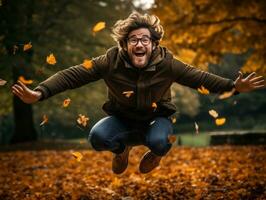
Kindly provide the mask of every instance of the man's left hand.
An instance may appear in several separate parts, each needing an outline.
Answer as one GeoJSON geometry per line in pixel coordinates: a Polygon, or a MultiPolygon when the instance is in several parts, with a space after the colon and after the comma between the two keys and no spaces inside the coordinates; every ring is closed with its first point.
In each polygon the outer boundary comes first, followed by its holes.
{"type": "Polygon", "coordinates": [[[234,82],[236,91],[240,92],[241,93],[246,92],[250,92],[257,89],[264,88],[265,86],[264,81],[264,77],[262,76],[256,76],[256,73],[254,72],[250,74],[245,78],[243,78],[243,76],[242,72],[239,71],[239,75],[238,77],[234,82]]]}

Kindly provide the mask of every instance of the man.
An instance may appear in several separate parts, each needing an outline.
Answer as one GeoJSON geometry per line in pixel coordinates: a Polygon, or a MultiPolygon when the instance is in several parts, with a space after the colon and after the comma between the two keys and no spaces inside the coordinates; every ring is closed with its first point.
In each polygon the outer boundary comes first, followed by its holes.
{"type": "Polygon", "coordinates": [[[148,147],[149,151],[145,153],[140,163],[139,167],[140,173],[148,173],[158,166],[162,157],[170,150],[171,146],[168,137],[173,131],[171,122],[169,118],[176,110],[175,106],[171,102],[170,88],[171,84],[175,82],[196,89],[202,86],[214,93],[221,93],[234,90],[238,93],[247,92],[264,87],[264,78],[253,73],[244,79],[241,73],[235,81],[217,76],[213,74],[199,70],[176,59],[172,55],[166,48],[159,46],[159,42],[163,36],[164,32],[159,20],[156,16],[148,15],[142,15],[134,11],[129,17],[124,20],[119,20],[113,27],[113,37],[118,45],[108,50],[105,55],[100,56],[92,60],[93,66],[87,69],[80,64],[61,71],[50,77],[33,90],[26,87],[23,83],[19,82],[12,87],[12,92],[26,103],[34,103],[48,98],[65,90],[79,87],[83,85],[103,78],[108,88],[108,100],[103,106],[103,110],[109,115],[95,124],[91,130],[89,136],[89,140],[93,148],[98,151],[108,150],[114,153],[112,165],[113,173],[120,174],[126,170],[128,163],[128,159],[129,153],[133,146],[140,145],[144,145],[148,147]]]}

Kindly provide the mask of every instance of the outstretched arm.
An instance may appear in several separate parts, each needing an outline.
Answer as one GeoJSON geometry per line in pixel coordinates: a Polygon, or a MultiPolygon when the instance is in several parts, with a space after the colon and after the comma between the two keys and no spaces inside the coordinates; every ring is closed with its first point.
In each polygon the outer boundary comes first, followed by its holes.
{"type": "Polygon", "coordinates": [[[12,88],[12,93],[20,98],[24,103],[31,104],[36,102],[41,98],[42,94],[40,91],[36,91],[32,90],[29,88],[24,84],[20,81],[18,81],[18,83],[13,85],[12,88]]]}
{"type": "Polygon", "coordinates": [[[265,87],[264,81],[265,81],[263,76],[256,76],[256,73],[254,72],[250,74],[245,78],[243,78],[243,74],[239,71],[239,75],[237,79],[234,82],[235,87],[236,91],[241,92],[239,93],[246,92],[251,92],[251,91],[265,87]]]}

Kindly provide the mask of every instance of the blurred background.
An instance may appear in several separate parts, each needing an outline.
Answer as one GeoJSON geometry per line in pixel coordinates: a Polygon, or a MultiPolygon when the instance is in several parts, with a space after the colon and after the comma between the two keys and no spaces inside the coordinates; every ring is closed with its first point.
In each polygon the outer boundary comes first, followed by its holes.
{"type": "MultiPolygon", "coordinates": [[[[33,105],[26,105],[12,95],[10,88],[22,75],[30,88],[36,87],[39,83],[58,71],[83,62],[84,60],[104,54],[106,50],[116,44],[110,36],[111,28],[117,20],[126,18],[133,10],[157,15],[160,19],[165,31],[161,45],[166,46],[179,59],[194,66],[227,78],[236,79],[239,70],[246,74],[254,71],[265,77],[266,73],[266,1],[262,0],[251,1],[245,0],[135,0],[85,0],[81,1],[61,0],[56,1],[46,0],[0,0],[0,76],[2,80],[0,88],[0,144],[6,144],[48,139],[67,139],[86,138],[91,127],[106,114],[100,109],[106,98],[106,88],[103,81],[98,81],[74,90],[70,90],[33,105]],[[87,126],[81,126],[77,121],[80,113],[89,118],[87,126]],[[93,27],[99,22],[105,22],[105,27],[98,31],[93,31],[93,27]],[[56,61],[55,65],[50,64],[45,60],[52,53],[56,61]],[[71,103],[67,107],[62,106],[65,99],[70,99],[71,103]]],[[[230,132],[234,131],[265,132],[266,128],[266,106],[265,89],[246,94],[241,94],[222,100],[216,95],[202,95],[198,91],[173,83],[172,90],[173,100],[179,109],[173,120],[175,134],[184,135],[183,141],[192,140],[197,144],[207,144],[210,132],[223,131],[230,132]],[[225,123],[218,126],[208,111],[213,109],[222,117],[226,119],[225,123]]]]}

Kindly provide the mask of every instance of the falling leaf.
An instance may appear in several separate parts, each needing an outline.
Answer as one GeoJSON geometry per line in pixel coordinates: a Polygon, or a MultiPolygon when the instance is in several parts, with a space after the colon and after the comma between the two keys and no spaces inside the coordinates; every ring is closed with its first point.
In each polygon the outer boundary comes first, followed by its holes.
{"type": "Polygon", "coordinates": [[[215,121],[216,125],[219,126],[223,125],[226,121],[226,118],[217,118],[215,121]]]}
{"type": "Polygon", "coordinates": [[[33,80],[27,80],[23,77],[25,76],[19,76],[18,80],[27,85],[34,83],[33,82],[33,80]]]}
{"type": "Polygon", "coordinates": [[[24,51],[26,51],[32,48],[32,45],[30,41],[29,43],[24,45],[23,50],[24,51]]]}
{"type": "Polygon", "coordinates": [[[154,112],[157,108],[157,105],[154,101],[152,104],[152,108],[154,108],[154,112]]]}
{"type": "Polygon", "coordinates": [[[8,82],[2,79],[0,79],[0,86],[2,86],[6,84],[8,82]]]}
{"type": "Polygon", "coordinates": [[[134,95],[134,91],[124,91],[122,94],[126,96],[128,99],[133,93],[134,95]]]}
{"type": "Polygon", "coordinates": [[[47,115],[43,115],[43,120],[40,124],[40,126],[43,126],[44,124],[48,123],[48,116],[47,115]]]}
{"type": "Polygon", "coordinates": [[[71,101],[71,100],[72,99],[68,98],[63,101],[63,105],[61,106],[65,107],[68,107],[71,101]]]}
{"type": "Polygon", "coordinates": [[[79,152],[73,152],[72,154],[77,161],[80,162],[83,157],[83,155],[79,152]]]}
{"type": "Polygon", "coordinates": [[[151,125],[155,123],[155,120],[154,120],[150,122],[150,126],[151,125]]]}
{"type": "Polygon", "coordinates": [[[170,134],[172,135],[168,135],[168,139],[171,144],[173,144],[176,140],[176,135],[170,134]]]}
{"type": "Polygon", "coordinates": [[[216,111],[212,109],[213,110],[209,110],[209,113],[212,117],[217,118],[218,117],[218,113],[216,111]]]}
{"type": "Polygon", "coordinates": [[[88,69],[92,68],[93,64],[91,60],[87,59],[86,58],[83,62],[82,66],[87,69],[88,69]]]}
{"type": "Polygon", "coordinates": [[[15,56],[16,51],[19,49],[17,45],[14,45],[13,48],[13,53],[15,56]]]}
{"type": "Polygon", "coordinates": [[[171,120],[173,124],[176,123],[176,117],[172,117],[171,120]]]}
{"type": "Polygon", "coordinates": [[[219,95],[219,97],[217,98],[221,99],[225,99],[230,97],[234,94],[235,90],[235,88],[232,89],[232,90],[228,92],[224,92],[223,94],[219,95]]]}
{"type": "Polygon", "coordinates": [[[99,32],[101,30],[105,28],[105,22],[98,22],[93,28],[93,32],[96,33],[94,32],[99,32]]]}
{"type": "Polygon", "coordinates": [[[196,134],[199,134],[199,127],[197,123],[195,121],[194,125],[195,125],[196,134]]]}
{"type": "Polygon", "coordinates": [[[84,115],[80,114],[79,115],[79,116],[77,120],[77,122],[78,124],[83,126],[86,127],[87,125],[87,121],[90,119],[84,115]]]}
{"type": "Polygon", "coordinates": [[[47,56],[46,60],[48,64],[54,65],[55,63],[56,65],[56,59],[54,55],[53,54],[49,54],[51,55],[47,56]]]}
{"type": "Polygon", "coordinates": [[[197,89],[199,93],[200,92],[201,94],[208,95],[210,93],[208,89],[207,90],[204,86],[200,86],[202,87],[197,89]]]}

